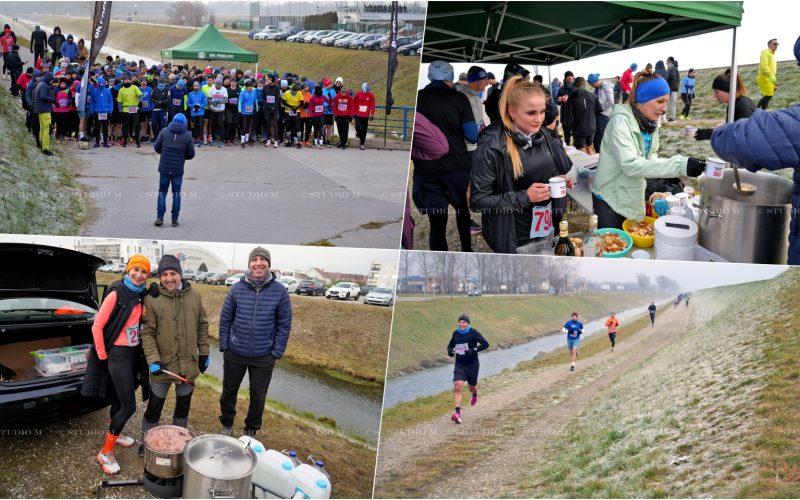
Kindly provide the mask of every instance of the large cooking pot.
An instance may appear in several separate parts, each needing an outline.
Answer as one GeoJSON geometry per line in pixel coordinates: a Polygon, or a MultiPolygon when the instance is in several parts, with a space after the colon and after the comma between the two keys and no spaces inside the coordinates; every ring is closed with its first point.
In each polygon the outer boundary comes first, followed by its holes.
{"type": "Polygon", "coordinates": [[[734,174],[732,169],[725,169],[721,181],[701,175],[699,181],[702,188],[699,227],[699,243],[705,248],[731,262],[771,264],[785,264],[787,260],[789,225],[790,226],[792,181],[774,174],[762,172],[753,173],[740,168],[739,173],[742,183],[750,183],[758,188],[757,192],[748,195],[739,193],[734,187],[734,174]]]}
{"type": "Polygon", "coordinates": [[[156,437],[168,435],[172,436],[179,442],[185,439],[187,441],[191,440],[193,436],[188,430],[182,427],[171,425],[161,425],[148,430],[144,437],[145,453],[144,457],[145,469],[148,472],[159,478],[167,479],[179,477],[183,474],[184,464],[184,459],[183,448],[170,450],[163,449],[154,443],[156,437]]]}
{"type": "Polygon", "coordinates": [[[189,442],[184,451],[185,461],[183,491],[183,498],[250,498],[251,478],[256,466],[257,459],[255,453],[244,443],[232,437],[208,434],[198,437],[189,442]]]}

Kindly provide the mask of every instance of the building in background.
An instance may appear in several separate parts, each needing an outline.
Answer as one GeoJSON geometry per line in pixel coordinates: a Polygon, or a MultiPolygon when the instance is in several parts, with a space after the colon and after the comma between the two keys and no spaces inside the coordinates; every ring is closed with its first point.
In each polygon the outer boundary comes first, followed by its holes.
{"type": "Polygon", "coordinates": [[[198,272],[227,273],[228,269],[228,265],[214,253],[197,246],[186,244],[174,244],[169,246],[164,247],[164,253],[173,255],[178,258],[183,269],[198,272]]]}
{"type": "Polygon", "coordinates": [[[153,265],[157,264],[163,254],[162,246],[159,242],[152,240],[104,240],[92,238],[78,238],[74,243],[73,248],[74,250],[97,256],[108,263],[126,262],[131,255],[136,254],[141,254],[146,256],[153,265]]]}
{"type": "Polygon", "coordinates": [[[382,287],[386,287],[394,289],[397,281],[398,273],[398,262],[393,260],[394,261],[373,261],[370,270],[367,280],[367,285],[382,287]]]}

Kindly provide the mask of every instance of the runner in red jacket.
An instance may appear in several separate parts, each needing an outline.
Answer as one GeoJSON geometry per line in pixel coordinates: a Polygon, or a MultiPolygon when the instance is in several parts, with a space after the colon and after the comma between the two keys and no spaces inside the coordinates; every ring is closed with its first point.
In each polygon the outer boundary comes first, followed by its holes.
{"type": "Polygon", "coordinates": [[[361,91],[357,92],[354,98],[356,134],[360,141],[360,149],[365,151],[365,142],[368,126],[368,122],[373,120],[376,108],[374,95],[370,90],[370,85],[366,82],[361,85],[361,91]]]}
{"type": "Polygon", "coordinates": [[[354,98],[348,92],[344,86],[344,79],[340,77],[336,79],[334,87],[337,92],[333,102],[334,115],[340,140],[338,148],[343,149],[347,149],[347,144],[349,132],[349,125],[352,120],[354,112],[354,98]]]}

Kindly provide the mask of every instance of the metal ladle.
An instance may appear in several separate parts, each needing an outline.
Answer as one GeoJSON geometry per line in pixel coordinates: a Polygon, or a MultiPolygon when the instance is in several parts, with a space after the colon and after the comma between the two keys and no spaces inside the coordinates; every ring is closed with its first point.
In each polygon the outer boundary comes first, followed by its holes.
{"type": "Polygon", "coordinates": [[[740,179],[738,168],[736,164],[731,164],[733,168],[735,180],[734,187],[740,194],[745,195],[751,195],[755,193],[758,189],[755,185],[748,183],[742,183],[740,179]]]}

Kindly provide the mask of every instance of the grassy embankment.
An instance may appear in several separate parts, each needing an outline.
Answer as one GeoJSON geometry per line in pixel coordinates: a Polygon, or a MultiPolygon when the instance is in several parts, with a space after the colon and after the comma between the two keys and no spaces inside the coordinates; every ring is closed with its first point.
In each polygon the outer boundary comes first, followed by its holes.
{"type": "MultiPolygon", "coordinates": [[[[453,391],[449,390],[433,396],[419,398],[415,400],[399,404],[392,408],[384,409],[381,430],[382,436],[387,436],[445,415],[452,410],[452,398],[447,396],[453,391]]],[[[506,370],[497,375],[480,379],[481,391],[485,394],[498,393],[507,383],[506,376],[511,372],[534,372],[538,369],[565,364],[565,349],[537,355],[533,360],[521,363],[512,370],[506,370]]],[[[587,359],[596,354],[608,350],[608,338],[604,335],[592,335],[582,340],[580,349],[581,359],[587,359]]],[[[649,316],[647,314],[628,322],[623,322],[618,331],[618,338],[622,339],[644,327],[650,323],[649,316]]],[[[468,458],[460,456],[459,460],[470,463],[468,458]]],[[[484,443],[484,450],[489,448],[488,443],[484,443]]],[[[490,439],[492,436],[485,436],[481,439],[490,439]]],[[[499,439],[503,435],[495,435],[499,439]]],[[[394,342],[392,353],[394,357],[394,342]]]]}
{"type": "Polygon", "coordinates": [[[3,84],[0,88],[0,137],[5,138],[0,143],[0,232],[27,234],[35,232],[62,235],[76,234],[89,213],[87,198],[75,178],[78,173],[78,161],[67,151],[53,146],[55,156],[46,157],[38,149],[34,139],[25,127],[25,114],[18,99],[14,99],[3,84]]]}
{"type": "Polygon", "coordinates": [[[770,497],[796,498],[800,493],[800,362],[797,355],[799,313],[796,306],[800,297],[799,271],[794,269],[772,281],[721,288],[697,293],[692,300],[712,310],[700,313],[694,330],[616,382],[607,396],[564,425],[570,432],[557,438],[537,460],[530,477],[522,486],[525,496],[608,497],[770,497]]]}
{"type": "MultiPolygon", "coordinates": [[[[387,53],[381,52],[361,51],[307,44],[250,40],[245,34],[223,33],[229,40],[243,48],[259,54],[258,67],[282,72],[289,71],[318,81],[323,78],[334,79],[339,76],[343,77],[348,88],[359,90],[362,82],[366,81],[370,83],[378,105],[385,104],[386,87],[387,53]]],[[[161,61],[160,51],[178,44],[195,33],[191,30],[113,21],[105,45],[134,54],[161,61]]],[[[414,107],[416,100],[416,91],[419,69],[419,57],[400,56],[393,86],[393,94],[396,106],[414,107]]],[[[91,20],[56,16],[43,16],[37,20],[47,26],[59,25],[64,33],[71,31],[85,35],[91,30],[91,20]]],[[[253,64],[228,62],[209,62],[209,64],[252,69],[253,64]]],[[[207,63],[204,61],[174,61],[178,63],[186,63],[199,66],[207,63]]]]}
{"type": "Polygon", "coordinates": [[[573,311],[579,311],[584,322],[602,317],[613,311],[620,311],[639,306],[644,309],[650,300],[657,300],[663,295],[647,296],[634,293],[607,293],[572,296],[498,297],[469,298],[465,297],[443,298],[420,301],[400,301],[396,302],[388,377],[394,377],[417,370],[451,362],[445,349],[460,313],[468,313],[473,326],[484,335],[493,348],[510,346],[523,343],[552,332],[558,331],[573,311]]]}
{"type": "MultiPolygon", "coordinates": [[[[293,319],[290,341],[284,358],[294,363],[322,368],[332,376],[358,384],[382,386],[384,381],[387,352],[391,322],[391,309],[292,295],[293,319]]],[[[210,324],[210,337],[218,339],[219,316],[228,287],[193,283],[192,287],[201,293],[210,324]]],[[[102,284],[119,279],[119,275],[98,273],[98,282],[102,284]]]]}

